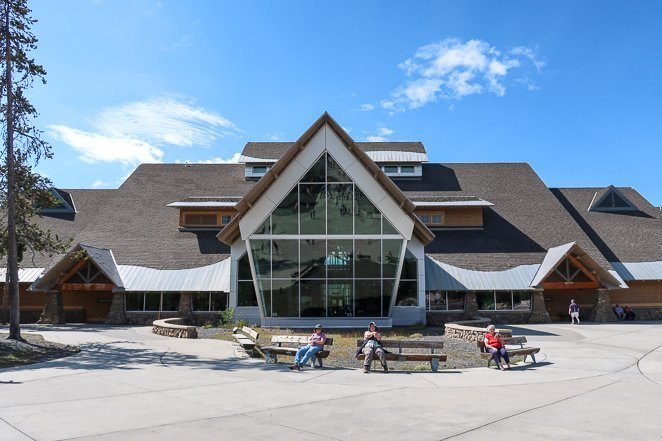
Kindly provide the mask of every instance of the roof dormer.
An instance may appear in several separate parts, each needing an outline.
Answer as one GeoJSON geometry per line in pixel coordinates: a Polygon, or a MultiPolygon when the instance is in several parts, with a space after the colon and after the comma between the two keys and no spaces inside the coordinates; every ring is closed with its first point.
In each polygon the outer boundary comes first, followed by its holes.
{"type": "Polygon", "coordinates": [[[590,205],[589,206],[589,211],[608,212],[631,211],[637,211],[638,209],[622,192],[612,185],[603,190],[595,193],[590,205]]]}
{"type": "Polygon", "coordinates": [[[242,197],[218,197],[210,196],[208,197],[190,197],[183,200],[170,203],[166,206],[179,209],[179,231],[218,231],[228,224],[236,214],[235,205],[242,197]]]}

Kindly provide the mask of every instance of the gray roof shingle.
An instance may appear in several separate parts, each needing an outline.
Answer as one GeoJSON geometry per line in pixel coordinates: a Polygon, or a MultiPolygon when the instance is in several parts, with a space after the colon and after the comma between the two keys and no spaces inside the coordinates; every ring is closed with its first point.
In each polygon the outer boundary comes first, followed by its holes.
{"type": "Polygon", "coordinates": [[[638,211],[617,211],[613,212],[597,211],[589,211],[588,208],[596,193],[604,194],[604,188],[555,188],[551,191],[595,245],[605,256],[610,262],[645,262],[662,261],[662,212],[654,206],[633,188],[627,187],[616,188],[637,207],[638,211]]]}
{"type": "MultiPolygon", "coordinates": [[[[267,159],[280,159],[287,150],[295,142],[248,142],[245,146],[241,154],[249,157],[267,159]]],[[[426,153],[424,145],[420,142],[359,142],[355,143],[365,152],[378,151],[398,151],[418,153],[426,153]]]]}
{"type": "Polygon", "coordinates": [[[471,196],[492,202],[495,206],[484,208],[484,230],[453,230],[433,229],[436,239],[425,248],[426,252],[437,260],[466,269],[489,271],[505,270],[520,265],[541,263],[548,248],[575,241],[597,261],[610,270],[609,263],[545,185],[528,163],[474,163],[440,164],[423,164],[423,176],[422,180],[396,181],[397,185],[412,199],[431,195],[460,197],[471,196]]]}

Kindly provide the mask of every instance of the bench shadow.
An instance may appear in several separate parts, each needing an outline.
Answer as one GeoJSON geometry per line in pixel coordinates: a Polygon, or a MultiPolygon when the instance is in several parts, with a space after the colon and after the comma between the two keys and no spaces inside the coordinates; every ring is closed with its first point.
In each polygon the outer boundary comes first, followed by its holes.
{"type": "Polygon", "coordinates": [[[537,368],[552,365],[555,363],[544,361],[542,362],[538,362],[534,364],[530,363],[527,363],[523,365],[516,365],[511,367],[512,372],[513,371],[523,371],[536,370],[537,368]]]}
{"type": "Polygon", "coordinates": [[[513,336],[558,336],[560,335],[552,332],[536,330],[522,327],[514,326],[506,326],[513,331],[513,336]]]}

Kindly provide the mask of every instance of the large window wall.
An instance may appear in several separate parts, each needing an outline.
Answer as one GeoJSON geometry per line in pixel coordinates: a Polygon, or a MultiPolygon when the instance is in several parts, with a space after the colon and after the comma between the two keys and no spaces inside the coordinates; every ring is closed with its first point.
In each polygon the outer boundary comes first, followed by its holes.
{"type": "Polygon", "coordinates": [[[255,281],[264,317],[384,317],[389,315],[405,240],[347,175],[329,154],[324,153],[248,240],[248,248],[252,258],[255,281]]]}
{"type": "Polygon", "coordinates": [[[488,291],[486,292],[476,292],[476,298],[478,310],[491,311],[520,311],[531,310],[531,291],[488,291]]]}

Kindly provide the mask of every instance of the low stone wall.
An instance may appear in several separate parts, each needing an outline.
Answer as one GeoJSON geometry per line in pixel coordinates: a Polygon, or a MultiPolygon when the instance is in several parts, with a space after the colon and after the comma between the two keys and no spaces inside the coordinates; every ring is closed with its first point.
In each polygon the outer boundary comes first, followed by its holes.
{"type": "MultiPolygon", "coordinates": [[[[486,327],[490,322],[490,318],[475,318],[475,319],[445,324],[445,336],[451,338],[459,339],[467,341],[477,341],[482,339],[486,332],[486,327]]],[[[504,337],[512,337],[512,330],[510,329],[500,328],[496,330],[504,337]]]]}
{"type": "Polygon", "coordinates": [[[178,338],[197,338],[198,336],[196,326],[191,326],[176,324],[184,320],[180,318],[171,318],[169,319],[157,320],[153,322],[152,332],[159,335],[178,338]]]}

